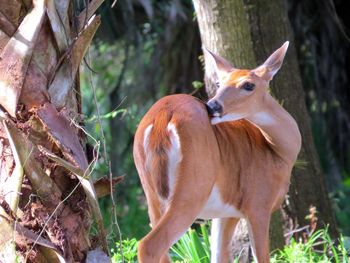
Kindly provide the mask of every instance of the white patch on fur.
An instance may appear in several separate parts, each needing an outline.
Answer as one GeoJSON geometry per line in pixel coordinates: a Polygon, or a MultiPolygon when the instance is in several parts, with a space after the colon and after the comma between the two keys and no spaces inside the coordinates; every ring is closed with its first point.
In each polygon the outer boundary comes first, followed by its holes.
{"type": "Polygon", "coordinates": [[[145,129],[144,133],[144,137],[143,144],[144,150],[146,157],[145,164],[145,168],[148,170],[150,167],[151,162],[152,158],[152,157],[149,151],[148,152],[149,140],[150,133],[153,127],[153,124],[151,124],[145,129]]]}
{"type": "Polygon", "coordinates": [[[238,87],[244,83],[245,81],[246,83],[247,77],[248,76],[244,76],[239,78],[236,80],[236,86],[238,87]]]}
{"type": "Polygon", "coordinates": [[[207,202],[198,216],[198,218],[205,219],[221,218],[232,217],[236,217],[240,218],[244,215],[232,205],[224,203],[221,198],[219,190],[216,185],[214,186],[210,195],[207,201],[207,202]]]}
{"type": "Polygon", "coordinates": [[[219,262],[220,258],[220,253],[222,245],[222,237],[223,233],[222,224],[220,223],[220,219],[216,218],[217,219],[213,219],[211,225],[211,238],[210,236],[211,243],[210,247],[211,251],[211,263],[221,263],[219,262]]]}
{"type": "Polygon", "coordinates": [[[271,125],[275,124],[276,121],[275,120],[269,113],[265,112],[259,112],[248,118],[248,119],[254,123],[259,126],[262,125],[271,125]]]}
{"type": "Polygon", "coordinates": [[[215,117],[211,118],[211,124],[214,125],[215,125],[222,122],[226,122],[239,120],[246,117],[246,115],[244,114],[228,113],[230,114],[226,114],[220,117],[215,117]]]}
{"type": "Polygon", "coordinates": [[[248,226],[248,230],[250,245],[252,252],[254,260],[254,262],[258,262],[256,255],[256,248],[253,236],[251,224],[250,224],[249,220],[246,220],[247,226],[248,226]]]}
{"type": "Polygon", "coordinates": [[[168,155],[168,181],[169,193],[168,198],[171,198],[173,194],[175,185],[176,183],[177,171],[178,165],[182,159],[181,147],[180,138],[178,134],[177,130],[174,124],[170,122],[167,127],[167,129],[169,133],[171,144],[171,146],[167,153],[168,155]]]}

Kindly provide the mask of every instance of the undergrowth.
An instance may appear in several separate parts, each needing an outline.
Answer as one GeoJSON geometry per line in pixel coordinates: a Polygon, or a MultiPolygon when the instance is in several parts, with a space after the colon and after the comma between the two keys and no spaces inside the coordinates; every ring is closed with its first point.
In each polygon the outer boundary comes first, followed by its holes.
{"type": "MultiPolygon", "coordinates": [[[[282,250],[276,250],[271,253],[271,263],[283,263],[287,262],[310,263],[350,263],[350,237],[346,237],[340,236],[339,240],[332,240],[328,232],[327,228],[315,232],[305,241],[292,239],[282,250]]],[[[171,248],[170,253],[173,262],[180,263],[210,263],[210,240],[207,226],[202,224],[198,230],[191,229],[171,248]]],[[[137,262],[137,247],[138,241],[134,239],[123,240],[124,262],[137,262]]],[[[116,242],[116,249],[112,249],[112,263],[118,263],[122,262],[122,256],[115,251],[120,251],[118,247],[120,243],[116,242]]],[[[234,263],[239,262],[239,258],[235,258],[234,263]]]]}
{"type": "Polygon", "coordinates": [[[333,262],[338,263],[345,263],[350,262],[349,254],[350,250],[349,237],[345,238],[341,235],[338,241],[332,240],[326,228],[314,232],[306,242],[299,240],[298,241],[292,238],[289,244],[284,247],[283,249],[274,251],[271,257],[271,263],[295,262],[304,263],[329,263],[333,262]]]}

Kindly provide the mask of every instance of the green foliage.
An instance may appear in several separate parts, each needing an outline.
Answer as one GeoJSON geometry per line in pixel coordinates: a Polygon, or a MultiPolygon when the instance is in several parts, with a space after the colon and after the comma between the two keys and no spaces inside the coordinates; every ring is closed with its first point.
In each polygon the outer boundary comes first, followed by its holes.
{"type": "Polygon", "coordinates": [[[204,87],[204,83],[200,81],[193,81],[192,84],[193,88],[197,90],[198,89],[200,89],[204,87]]]}
{"type": "Polygon", "coordinates": [[[348,176],[347,176],[342,185],[339,186],[338,189],[331,193],[330,197],[331,197],[332,202],[339,228],[340,228],[342,232],[346,235],[350,234],[350,226],[349,222],[350,218],[350,177],[348,176]]]}
{"type": "Polygon", "coordinates": [[[346,244],[344,237],[340,236],[339,244],[336,244],[331,238],[328,233],[327,228],[316,231],[306,242],[302,242],[300,239],[297,243],[293,238],[290,243],[281,250],[278,250],[273,253],[271,259],[271,263],[293,262],[306,263],[320,263],[318,262],[327,263],[335,262],[338,263],[345,263],[350,262],[350,258],[348,255],[349,251],[350,251],[346,244]]]}
{"type": "MultiPolygon", "coordinates": [[[[350,263],[350,238],[341,236],[335,243],[328,234],[328,229],[326,228],[317,231],[311,235],[307,241],[297,240],[291,239],[290,243],[280,250],[277,250],[271,253],[271,263],[283,263],[287,262],[296,263],[350,263]]],[[[183,263],[210,263],[210,244],[208,232],[208,225],[202,224],[199,230],[191,229],[171,248],[171,257],[174,262],[183,263]]],[[[137,262],[137,243],[136,239],[127,239],[123,241],[123,250],[125,262],[137,262]]],[[[112,263],[121,262],[120,248],[119,243],[116,243],[116,250],[112,249],[112,263]]],[[[235,258],[234,263],[239,262],[239,258],[235,258]]]]}
{"type": "Polygon", "coordinates": [[[112,259],[112,263],[118,263],[123,262],[123,258],[124,256],[124,262],[137,262],[137,249],[138,241],[134,238],[132,239],[126,239],[122,241],[122,246],[123,256],[120,252],[121,248],[119,242],[116,242],[115,245],[116,249],[112,248],[111,251],[112,259]]]}
{"type": "MultiPolygon", "coordinates": [[[[127,110],[125,109],[116,109],[112,111],[105,114],[101,116],[100,117],[101,121],[103,119],[110,119],[115,118],[119,114],[123,114],[127,113],[127,110]]],[[[98,116],[97,115],[93,115],[93,116],[86,120],[85,123],[92,122],[96,122],[98,120],[98,116]]]]}
{"type": "Polygon", "coordinates": [[[208,233],[206,225],[201,225],[199,233],[193,229],[188,230],[186,234],[182,236],[180,240],[171,248],[172,257],[175,262],[208,263],[210,262],[210,245],[208,233]]]}

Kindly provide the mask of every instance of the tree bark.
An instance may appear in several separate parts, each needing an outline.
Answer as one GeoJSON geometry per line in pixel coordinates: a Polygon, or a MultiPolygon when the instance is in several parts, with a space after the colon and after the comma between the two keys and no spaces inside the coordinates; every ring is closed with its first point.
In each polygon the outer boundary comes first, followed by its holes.
{"type": "MultiPolygon", "coordinates": [[[[236,68],[254,68],[264,61],[268,56],[286,40],[291,40],[291,44],[282,68],[271,84],[272,93],[277,98],[296,120],[300,128],[303,140],[303,145],[299,157],[306,165],[302,168],[295,168],[293,172],[287,205],[288,216],[293,219],[294,227],[308,225],[306,218],[309,213],[310,206],[315,206],[318,211],[319,227],[330,224],[330,230],[333,235],[337,233],[336,225],[327,194],[324,177],[321,171],[316,151],[314,146],[308,117],[295,49],[293,45],[293,37],[285,7],[282,1],[275,0],[271,1],[231,0],[193,0],[203,45],[209,49],[233,62],[236,68]]],[[[277,213],[272,221],[270,228],[275,236],[271,240],[271,248],[279,247],[283,241],[280,217],[277,213]]],[[[206,79],[207,91],[210,97],[215,94],[215,86],[206,79]]]]}
{"type": "Polygon", "coordinates": [[[0,164],[0,262],[63,262],[82,262],[90,251],[100,246],[108,253],[106,240],[96,196],[92,182],[84,178],[86,172],[90,172],[84,145],[85,141],[83,133],[77,125],[82,125],[79,86],[79,65],[100,22],[100,17],[95,17],[86,24],[102,1],[91,1],[89,10],[74,18],[72,1],[37,0],[16,0],[12,1],[0,0],[0,164]],[[94,217],[99,231],[98,241],[94,243],[90,236],[90,230],[94,217]]]}
{"type": "Polygon", "coordinates": [[[251,33],[254,51],[258,63],[262,63],[268,54],[286,40],[293,41],[290,47],[282,69],[274,81],[271,82],[271,89],[274,96],[281,102],[284,107],[296,120],[299,126],[303,140],[303,144],[298,159],[306,164],[301,167],[296,167],[293,172],[287,205],[289,216],[295,221],[294,225],[303,226],[309,224],[306,215],[308,215],[311,206],[315,206],[318,212],[317,216],[319,222],[318,226],[323,227],[328,223],[330,232],[333,236],[337,235],[336,223],[326,188],[324,175],[321,170],[318,156],[315,148],[310,125],[310,121],[305,102],[305,94],[302,85],[294,43],[294,38],[288,18],[287,11],[283,1],[261,1],[257,2],[250,0],[246,2],[251,28],[251,33]]]}
{"type": "MultiPolygon", "coordinates": [[[[249,22],[245,11],[245,7],[242,1],[220,0],[207,0],[203,1],[193,0],[196,13],[196,17],[198,21],[203,46],[234,63],[234,66],[240,68],[251,68],[256,66],[255,56],[251,39],[249,22]]],[[[215,85],[206,79],[206,89],[209,97],[212,97],[215,93],[216,89],[215,85]]]]}

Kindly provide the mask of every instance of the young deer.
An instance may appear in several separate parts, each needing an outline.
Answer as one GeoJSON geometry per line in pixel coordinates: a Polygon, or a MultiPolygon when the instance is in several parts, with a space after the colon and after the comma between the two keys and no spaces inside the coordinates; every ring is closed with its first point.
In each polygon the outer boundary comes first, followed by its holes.
{"type": "Polygon", "coordinates": [[[296,122],[267,91],[269,82],[281,67],[288,46],[287,42],[267,59],[264,64],[253,70],[236,69],[224,59],[206,50],[207,65],[214,67],[213,80],[218,83],[217,94],[205,105],[190,95],[175,95],[164,97],[154,104],[143,118],[136,132],[134,144],[134,159],[147,200],[152,229],[150,233],[139,242],[138,257],[140,263],[171,262],[166,252],[178,240],[197,218],[213,219],[211,233],[211,262],[228,262],[230,257],[230,241],[239,218],[247,219],[254,258],[260,263],[269,262],[269,241],[268,232],[271,213],[281,205],[288,190],[291,172],[301,146],[301,137],[296,122]]]}

